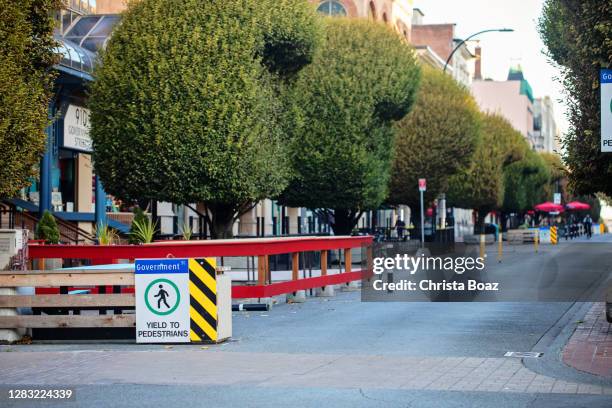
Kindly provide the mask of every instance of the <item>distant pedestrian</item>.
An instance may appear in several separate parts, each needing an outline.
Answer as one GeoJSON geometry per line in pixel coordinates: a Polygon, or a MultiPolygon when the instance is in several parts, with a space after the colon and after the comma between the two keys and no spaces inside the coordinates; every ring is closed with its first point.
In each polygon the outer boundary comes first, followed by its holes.
{"type": "Polygon", "coordinates": [[[395,226],[397,231],[398,238],[400,241],[403,240],[404,236],[405,229],[406,225],[404,221],[402,219],[398,218],[398,219],[395,226]]]}
{"type": "Polygon", "coordinates": [[[584,217],[583,221],[583,225],[588,238],[590,239],[592,234],[592,225],[593,221],[589,214],[588,214],[584,217]]]}

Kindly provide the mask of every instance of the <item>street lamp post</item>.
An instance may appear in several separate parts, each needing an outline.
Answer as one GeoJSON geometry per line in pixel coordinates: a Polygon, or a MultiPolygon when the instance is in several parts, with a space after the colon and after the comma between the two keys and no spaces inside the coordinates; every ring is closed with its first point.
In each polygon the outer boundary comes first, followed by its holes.
{"type": "Polygon", "coordinates": [[[444,66],[443,72],[446,72],[447,67],[452,58],[454,54],[461,46],[474,37],[481,34],[489,32],[512,32],[515,30],[508,28],[502,28],[500,29],[489,29],[478,32],[469,36],[465,39],[463,40],[456,46],[448,57],[444,66]]]}

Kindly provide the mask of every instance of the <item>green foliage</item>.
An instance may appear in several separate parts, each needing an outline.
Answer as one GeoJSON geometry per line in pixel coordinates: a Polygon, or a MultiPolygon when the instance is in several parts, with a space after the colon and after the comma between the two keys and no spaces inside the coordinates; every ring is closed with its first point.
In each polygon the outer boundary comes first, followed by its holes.
{"type": "Polygon", "coordinates": [[[136,227],[136,223],[141,225],[147,221],[148,217],[140,207],[135,207],[134,211],[134,218],[131,224],[129,237],[127,241],[131,244],[138,244],[144,242],[138,240],[138,235],[134,234],[136,227]]]}
{"type": "Polygon", "coordinates": [[[567,179],[568,173],[566,168],[562,162],[561,157],[555,153],[540,153],[540,155],[544,161],[550,173],[550,179],[548,184],[544,188],[544,194],[547,200],[551,200],[555,192],[559,192],[564,200],[565,200],[568,194],[566,190],[567,179]]]}
{"type": "Polygon", "coordinates": [[[598,80],[600,68],[609,68],[612,60],[612,25],[610,18],[612,14],[612,2],[596,0],[575,1],[571,0],[546,0],[539,22],[539,31],[551,60],[561,68],[563,83],[569,107],[568,117],[570,124],[569,130],[563,139],[565,153],[564,160],[570,170],[569,174],[570,188],[577,193],[590,193],[601,192],[611,195],[612,157],[608,154],[600,152],[600,104],[598,80]]]}
{"type": "Polygon", "coordinates": [[[288,182],[289,166],[281,121],[282,111],[278,90],[283,78],[290,77],[311,60],[319,40],[320,25],[314,10],[306,1],[290,0],[145,0],[131,3],[114,32],[96,70],[90,101],[95,168],[108,192],[125,200],[154,200],[181,203],[205,202],[212,215],[211,232],[218,237],[230,235],[233,221],[260,199],[280,193],[288,182]]]}
{"type": "Polygon", "coordinates": [[[48,244],[58,244],[60,240],[60,234],[58,226],[54,216],[50,212],[46,210],[43,214],[38,223],[36,227],[36,234],[35,232],[36,239],[44,240],[48,244]]]}
{"type": "Polygon", "coordinates": [[[573,196],[569,201],[578,201],[589,204],[591,208],[587,211],[579,211],[578,214],[581,219],[588,213],[592,219],[595,223],[599,222],[601,213],[601,207],[600,198],[596,195],[579,195],[577,196],[573,196]]]}
{"type": "Polygon", "coordinates": [[[117,232],[106,224],[100,224],[96,230],[96,236],[98,240],[98,245],[113,245],[119,241],[119,236],[117,232]]]}
{"type": "Polygon", "coordinates": [[[182,227],[182,233],[183,239],[189,241],[191,238],[193,234],[193,229],[188,225],[190,224],[184,223],[182,227]]]}
{"type": "Polygon", "coordinates": [[[45,148],[45,129],[49,122],[48,115],[48,107],[54,75],[50,68],[57,60],[54,51],[52,11],[60,7],[59,0],[0,0],[0,164],[0,197],[10,197],[29,184],[31,177],[36,175],[36,166],[45,148]]]}
{"type": "Polygon", "coordinates": [[[544,158],[539,154],[529,149],[524,158],[507,166],[504,172],[505,195],[502,209],[506,212],[515,212],[519,213],[531,209],[536,205],[542,202],[551,200],[549,190],[545,188],[549,185],[551,178],[551,171],[544,158]]]}
{"type": "Polygon", "coordinates": [[[424,201],[429,202],[447,189],[449,178],[460,170],[466,168],[470,163],[480,137],[481,116],[476,103],[469,91],[457,83],[449,76],[437,70],[424,67],[420,87],[413,110],[397,124],[396,147],[391,180],[389,202],[393,204],[405,204],[417,209],[419,203],[418,178],[427,178],[427,189],[424,201]]]}
{"type": "Polygon", "coordinates": [[[297,75],[293,84],[285,90],[291,125],[287,129],[292,141],[291,156],[295,177],[280,198],[281,203],[292,206],[301,206],[333,213],[334,219],[332,226],[337,234],[350,233],[362,210],[378,207],[386,198],[394,143],[394,123],[408,113],[414,101],[420,75],[413,50],[390,28],[367,20],[326,19],[326,41],[312,63],[297,75]]]}
{"type": "Polygon", "coordinates": [[[284,0],[280,1],[266,0],[256,10],[261,13],[259,18],[266,27],[261,27],[263,32],[263,43],[260,47],[264,65],[271,71],[278,74],[284,78],[292,77],[304,67],[312,62],[313,58],[323,39],[323,31],[315,11],[312,7],[304,6],[304,0],[284,0]]]}
{"type": "Polygon", "coordinates": [[[132,242],[141,243],[149,243],[153,242],[154,237],[157,230],[157,223],[155,223],[147,217],[142,219],[134,220],[131,227],[130,237],[132,242]]]}
{"type": "Polygon", "coordinates": [[[550,171],[551,181],[560,181],[566,177],[567,177],[567,170],[561,160],[561,158],[558,154],[552,153],[540,153],[540,155],[545,162],[550,171]]]}
{"type": "Polygon", "coordinates": [[[529,150],[528,146],[522,135],[518,132],[501,116],[492,114],[483,114],[482,120],[481,138],[477,147],[470,166],[451,179],[447,198],[450,205],[465,208],[472,208],[476,209],[485,216],[490,211],[501,206],[504,199],[504,169],[525,156],[529,150]]]}

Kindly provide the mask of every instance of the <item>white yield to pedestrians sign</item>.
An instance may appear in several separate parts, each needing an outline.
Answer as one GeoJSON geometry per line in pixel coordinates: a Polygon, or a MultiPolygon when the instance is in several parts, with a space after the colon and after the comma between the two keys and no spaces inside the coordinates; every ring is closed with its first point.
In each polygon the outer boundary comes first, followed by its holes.
{"type": "Polygon", "coordinates": [[[612,69],[601,69],[600,73],[601,109],[601,152],[612,152],[612,69]]]}
{"type": "Polygon", "coordinates": [[[190,303],[188,259],[157,259],[135,260],[136,331],[136,337],[137,343],[177,343],[190,341],[190,324],[189,307],[190,303]]]}

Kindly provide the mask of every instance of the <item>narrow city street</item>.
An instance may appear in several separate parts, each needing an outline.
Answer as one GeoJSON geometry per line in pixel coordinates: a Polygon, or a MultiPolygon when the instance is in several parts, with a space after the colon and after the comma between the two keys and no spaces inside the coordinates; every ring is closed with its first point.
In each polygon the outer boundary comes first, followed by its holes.
{"type": "MultiPolygon", "coordinates": [[[[175,404],[199,399],[207,406],[268,406],[273,399],[275,405],[368,407],[447,406],[478,406],[609,407],[612,402],[612,378],[582,372],[562,362],[563,349],[575,330],[579,329],[593,303],[553,302],[470,302],[458,303],[390,302],[362,302],[359,291],[339,292],[332,298],[309,297],[306,303],[279,304],[266,312],[233,312],[234,334],[230,341],[217,345],[140,345],[116,343],[43,344],[0,346],[0,381],[5,388],[28,385],[75,387],[78,407],[127,406],[136,398],[144,404],[175,404]],[[504,357],[508,351],[544,353],[538,358],[504,357]]],[[[609,243],[596,239],[562,242],[558,247],[542,246],[536,255],[530,246],[507,246],[503,264],[512,270],[525,272],[533,262],[554,255],[558,263],[570,262],[577,267],[582,264],[594,283],[610,274],[609,243]]],[[[610,325],[605,323],[599,329],[609,333],[610,325]]]]}
{"type": "Polygon", "coordinates": [[[44,406],[98,408],[445,407],[612,407],[612,67],[612,1],[401,0],[0,0],[0,408],[44,406]]]}

